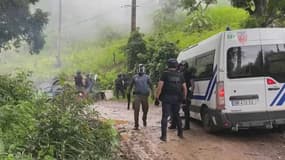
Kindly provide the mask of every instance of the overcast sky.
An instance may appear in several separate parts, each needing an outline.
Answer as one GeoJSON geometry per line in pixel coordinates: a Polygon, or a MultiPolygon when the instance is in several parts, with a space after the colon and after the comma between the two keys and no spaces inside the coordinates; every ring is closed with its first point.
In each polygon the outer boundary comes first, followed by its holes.
{"type": "MultiPolygon", "coordinates": [[[[131,12],[131,8],[125,6],[131,4],[131,0],[62,0],[63,6],[63,37],[67,38],[74,37],[86,37],[95,36],[98,32],[102,32],[102,28],[111,27],[121,32],[130,32],[131,12]]],[[[152,25],[152,17],[153,13],[158,7],[158,0],[137,0],[137,24],[144,33],[150,30],[152,25]]],[[[59,0],[41,0],[37,6],[50,13],[50,22],[46,30],[48,35],[55,34],[57,29],[58,19],[58,12],[59,0]]]]}

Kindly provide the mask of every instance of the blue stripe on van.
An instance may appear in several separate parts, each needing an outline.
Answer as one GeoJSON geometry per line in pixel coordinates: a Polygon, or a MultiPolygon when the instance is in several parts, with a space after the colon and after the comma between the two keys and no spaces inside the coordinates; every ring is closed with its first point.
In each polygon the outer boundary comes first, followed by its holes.
{"type": "Polygon", "coordinates": [[[277,106],[280,106],[284,104],[285,100],[285,92],[282,97],[277,104],[277,106]]]}
{"type": "Polygon", "coordinates": [[[213,75],[209,83],[205,94],[204,99],[205,100],[208,95],[213,82],[215,81],[213,81],[217,70],[217,65],[214,70],[213,75]]]}
{"type": "Polygon", "coordinates": [[[206,100],[207,97],[210,97],[211,98],[212,93],[210,92],[213,92],[214,86],[215,86],[217,77],[216,76],[217,70],[217,66],[216,66],[213,72],[213,75],[211,79],[210,80],[209,84],[208,84],[206,92],[204,96],[202,95],[193,95],[193,98],[191,99],[202,100],[206,100]]]}
{"type": "MultiPolygon", "coordinates": [[[[270,105],[271,106],[273,106],[281,94],[285,88],[285,83],[282,88],[278,93],[276,97],[274,99],[270,105]]],[[[281,98],[284,98],[284,94],[283,97],[281,98]]],[[[280,102],[279,100],[278,104],[280,102]]]]}
{"type": "Polygon", "coordinates": [[[214,89],[217,81],[217,75],[214,80],[214,83],[211,88],[210,93],[207,99],[208,102],[210,100],[214,89]]]}
{"type": "Polygon", "coordinates": [[[194,94],[192,99],[201,100],[205,100],[206,99],[205,96],[195,95],[194,94]]]}

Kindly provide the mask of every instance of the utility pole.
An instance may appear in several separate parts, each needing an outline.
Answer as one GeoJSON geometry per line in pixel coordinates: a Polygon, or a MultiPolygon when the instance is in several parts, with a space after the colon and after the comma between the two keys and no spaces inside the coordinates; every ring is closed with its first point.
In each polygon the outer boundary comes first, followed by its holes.
{"type": "Polygon", "coordinates": [[[123,5],[120,7],[125,8],[130,7],[131,9],[131,32],[135,31],[137,26],[136,25],[136,13],[137,9],[135,9],[139,6],[136,5],[136,0],[132,0],[131,5],[123,5]]]}
{"type": "Polygon", "coordinates": [[[136,0],[132,0],[132,5],[131,6],[132,10],[131,17],[131,32],[134,32],[136,29],[136,8],[137,8],[136,4],[136,0]]]}
{"type": "Polygon", "coordinates": [[[58,22],[58,35],[57,48],[57,52],[56,59],[57,63],[56,65],[57,67],[61,67],[62,63],[61,65],[61,42],[62,26],[62,0],[59,0],[59,15],[58,19],[59,17],[58,22]]]}

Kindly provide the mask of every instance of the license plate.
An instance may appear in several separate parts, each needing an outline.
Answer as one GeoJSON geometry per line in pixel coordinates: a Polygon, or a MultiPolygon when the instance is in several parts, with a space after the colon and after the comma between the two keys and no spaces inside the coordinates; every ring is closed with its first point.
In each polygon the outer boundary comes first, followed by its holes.
{"type": "Polygon", "coordinates": [[[255,105],[257,101],[256,99],[246,99],[242,100],[232,100],[231,103],[232,101],[232,106],[238,106],[251,105],[255,105]]]}

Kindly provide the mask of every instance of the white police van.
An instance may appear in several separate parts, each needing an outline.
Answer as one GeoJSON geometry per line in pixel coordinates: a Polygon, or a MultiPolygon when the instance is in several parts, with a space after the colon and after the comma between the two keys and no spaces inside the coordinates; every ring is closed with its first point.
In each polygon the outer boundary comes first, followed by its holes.
{"type": "Polygon", "coordinates": [[[256,127],[267,128],[279,127],[284,129],[285,119],[285,28],[261,28],[257,29],[247,29],[222,32],[186,49],[180,53],[177,59],[179,62],[186,61],[194,76],[195,87],[192,99],[191,110],[191,117],[203,121],[204,128],[208,131],[215,131],[228,128],[237,131],[240,129],[256,127]]]}

